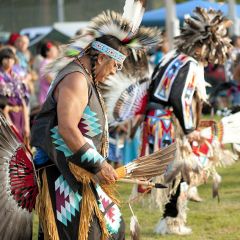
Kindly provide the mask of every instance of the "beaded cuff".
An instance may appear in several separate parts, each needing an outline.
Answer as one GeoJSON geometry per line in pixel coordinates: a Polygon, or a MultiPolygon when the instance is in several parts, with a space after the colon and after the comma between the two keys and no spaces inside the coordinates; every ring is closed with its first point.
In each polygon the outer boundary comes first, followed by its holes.
{"type": "Polygon", "coordinates": [[[102,164],[105,159],[97,152],[97,150],[92,147],[89,143],[85,143],[78,151],[66,159],[69,161],[77,165],[78,166],[83,168],[90,172],[94,173],[94,174],[101,170],[101,166],[102,164]]]}

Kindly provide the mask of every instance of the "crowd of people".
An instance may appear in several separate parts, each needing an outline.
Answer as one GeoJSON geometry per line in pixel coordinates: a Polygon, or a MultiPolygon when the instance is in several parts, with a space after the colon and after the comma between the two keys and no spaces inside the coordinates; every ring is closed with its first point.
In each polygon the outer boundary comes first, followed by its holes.
{"type": "MultiPolygon", "coordinates": [[[[204,79],[204,69],[210,79],[219,68],[218,64],[225,65],[225,78],[221,76],[225,85],[212,95],[225,106],[224,98],[231,93],[232,106],[240,106],[240,55],[239,36],[232,40],[234,47],[230,53],[231,45],[225,31],[231,24],[220,12],[199,8],[195,8],[198,19],[189,17],[181,34],[176,37],[175,50],[169,50],[165,34],[156,29],[148,29],[139,27],[142,15],[134,15],[136,19],[131,19],[130,14],[103,13],[92,20],[89,28],[78,35],[76,39],[60,50],[58,43],[50,40],[41,43],[37,55],[33,56],[29,50],[29,40],[27,36],[12,34],[7,44],[0,48],[0,91],[1,109],[8,121],[28,148],[34,148],[34,163],[38,172],[39,194],[36,209],[40,220],[39,239],[125,239],[125,225],[111,186],[118,180],[118,173],[115,169],[130,162],[139,156],[147,156],[176,142],[179,151],[178,160],[169,164],[164,176],[161,180],[168,184],[169,188],[164,192],[165,198],[157,199],[155,191],[141,185],[137,187],[137,195],[150,191],[152,196],[163,209],[163,214],[154,232],[160,234],[176,234],[183,235],[191,233],[191,229],[186,226],[186,209],[187,193],[191,186],[196,187],[201,181],[204,173],[201,171],[209,160],[214,138],[213,135],[203,143],[199,126],[203,102],[207,102],[206,83],[204,79]],[[102,93],[106,79],[114,78],[121,70],[124,78],[129,78],[128,94],[148,76],[146,93],[142,95],[139,104],[126,101],[125,116],[131,109],[132,105],[138,105],[132,118],[118,124],[117,116],[120,107],[115,103],[107,103],[106,94],[102,93]],[[108,126],[108,111],[104,104],[116,104],[113,115],[115,123],[108,126]],[[136,81],[136,72],[133,68],[139,64],[142,78],[136,81]],[[196,168],[200,173],[199,182],[192,184],[196,168]],[[146,50],[147,46],[149,52],[155,52],[151,57],[146,50]],[[143,108],[142,117],[137,116],[143,108]],[[216,18],[207,18],[212,14],[216,18]],[[221,43],[216,42],[212,43],[215,38],[221,43]],[[110,146],[108,158],[108,142],[110,146]]],[[[215,167],[211,165],[216,177],[215,167]]]]}
{"type": "Polygon", "coordinates": [[[0,85],[1,83],[0,95],[2,104],[1,107],[6,117],[17,130],[20,136],[23,138],[25,143],[29,145],[30,131],[30,117],[31,113],[36,107],[41,106],[47,96],[47,92],[53,78],[53,75],[45,73],[45,66],[56,58],[57,58],[59,51],[58,44],[48,41],[42,43],[37,56],[32,55],[29,49],[29,37],[15,33],[13,33],[6,44],[1,46],[0,51],[0,85]]]}

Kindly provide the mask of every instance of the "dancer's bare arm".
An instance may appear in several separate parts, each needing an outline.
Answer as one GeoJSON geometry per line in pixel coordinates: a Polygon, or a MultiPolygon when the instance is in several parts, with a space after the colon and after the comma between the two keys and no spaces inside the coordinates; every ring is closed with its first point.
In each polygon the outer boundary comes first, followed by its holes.
{"type": "MultiPolygon", "coordinates": [[[[76,153],[86,142],[83,136],[78,127],[79,121],[82,117],[84,110],[87,105],[88,101],[88,89],[87,82],[83,74],[76,72],[66,76],[60,83],[57,87],[54,94],[55,99],[57,102],[58,126],[59,132],[65,142],[73,153],[76,153]]],[[[101,181],[109,182],[116,181],[117,175],[113,168],[104,160],[101,167],[101,171],[97,174],[100,180],[101,181]]]]}

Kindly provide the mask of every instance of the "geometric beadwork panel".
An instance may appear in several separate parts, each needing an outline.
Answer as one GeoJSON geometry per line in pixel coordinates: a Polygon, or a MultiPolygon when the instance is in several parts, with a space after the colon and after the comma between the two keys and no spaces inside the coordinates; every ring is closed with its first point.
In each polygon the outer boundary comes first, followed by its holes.
{"type": "Polygon", "coordinates": [[[91,107],[87,106],[84,111],[81,119],[79,124],[79,128],[83,135],[90,137],[93,137],[101,133],[102,133],[101,125],[97,122],[99,122],[99,119],[96,117],[97,113],[93,112],[90,108],[91,107]]]}
{"type": "Polygon", "coordinates": [[[187,55],[181,54],[175,58],[169,65],[167,68],[167,69],[161,77],[161,79],[154,93],[154,96],[159,99],[166,102],[168,101],[171,91],[172,86],[177,76],[179,71],[185,64],[191,60],[187,55]]]}
{"type": "Polygon", "coordinates": [[[91,162],[93,161],[94,164],[98,163],[96,162],[100,162],[100,163],[105,160],[95,149],[91,148],[89,148],[81,157],[81,162],[86,162],[84,161],[91,162]]]}
{"type": "Polygon", "coordinates": [[[67,157],[68,157],[74,154],[72,152],[65,143],[63,139],[60,135],[58,131],[58,126],[55,126],[55,127],[51,129],[52,134],[51,136],[53,140],[53,142],[56,146],[56,149],[63,152],[66,158],[67,157]]]}
{"type": "Polygon", "coordinates": [[[148,135],[148,142],[151,144],[157,144],[158,142],[158,147],[161,148],[165,147],[169,145],[173,142],[174,137],[173,128],[173,124],[171,118],[171,113],[164,110],[160,110],[158,109],[151,112],[151,115],[148,115],[147,118],[146,122],[148,135]]]}
{"type": "Polygon", "coordinates": [[[118,231],[120,227],[121,219],[121,213],[117,205],[113,203],[109,196],[105,193],[99,185],[97,185],[96,190],[100,199],[99,206],[100,210],[104,213],[104,217],[107,228],[109,233],[112,234],[116,234],[118,231]],[[109,209],[110,204],[112,205],[109,209]]]}
{"type": "Polygon", "coordinates": [[[193,97],[196,87],[196,68],[195,64],[190,64],[189,71],[189,72],[186,79],[186,84],[183,90],[182,97],[181,102],[182,100],[182,108],[184,121],[184,125],[186,129],[190,129],[193,128],[194,122],[193,123],[193,118],[192,101],[193,97]]]}
{"type": "MultiPolygon", "coordinates": [[[[64,141],[58,132],[58,126],[55,127],[51,129],[51,131],[53,134],[51,136],[54,141],[52,142],[56,145],[56,149],[63,152],[66,158],[67,157],[72,156],[73,154],[72,152],[65,143],[64,141]]],[[[85,162],[85,161],[89,162],[93,161],[94,163],[99,162],[101,163],[104,159],[95,149],[95,147],[91,139],[86,139],[88,138],[84,137],[85,139],[93,148],[89,148],[81,157],[81,162],[85,162]]]]}
{"type": "Polygon", "coordinates": [[[78,192],[74,193],[71,189],[66,181],[61,174],[55,182],[56,205],[56,209],[57,219],[66,226],[67,226],[68,222],[72,222],[72,217],[75,217],[76,210],[77,211],[79,212],[79,208],[80,202],[82,198],[80,194],[78,192]]]}

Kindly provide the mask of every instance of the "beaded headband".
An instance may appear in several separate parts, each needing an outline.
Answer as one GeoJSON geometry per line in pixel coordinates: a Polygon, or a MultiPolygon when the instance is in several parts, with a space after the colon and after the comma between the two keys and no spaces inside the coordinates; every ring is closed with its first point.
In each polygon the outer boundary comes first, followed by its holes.
{"type": "Polygon", "coordinates": [[[98,41],[93,41],[93,43],[91,45],[93,48],[109,56],[122,64],[124,61],[126,57],[125,55],[114,49],[105,44],[98,41]]]}

